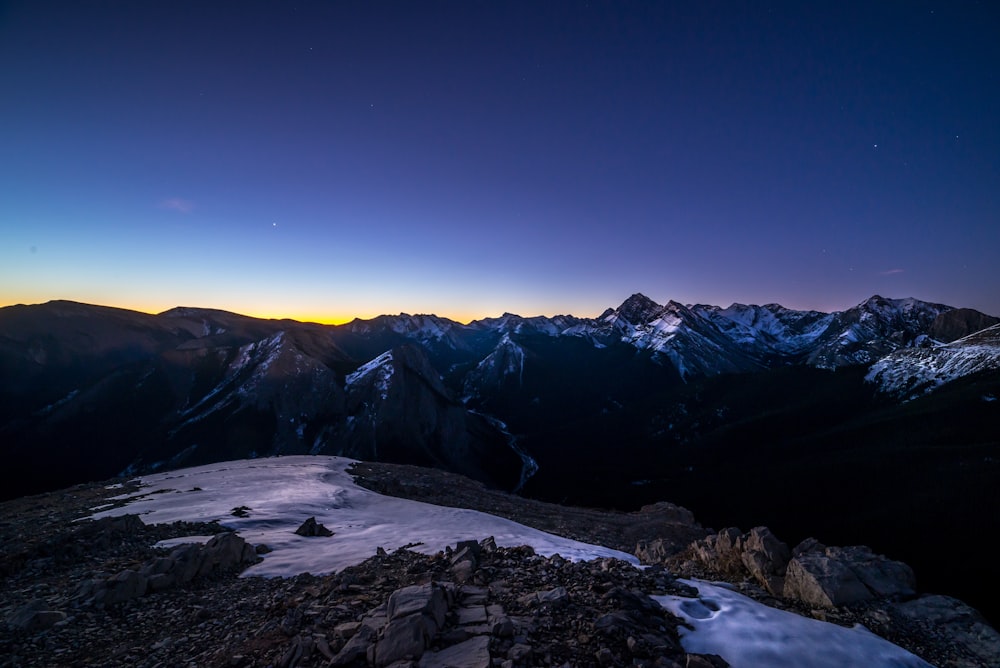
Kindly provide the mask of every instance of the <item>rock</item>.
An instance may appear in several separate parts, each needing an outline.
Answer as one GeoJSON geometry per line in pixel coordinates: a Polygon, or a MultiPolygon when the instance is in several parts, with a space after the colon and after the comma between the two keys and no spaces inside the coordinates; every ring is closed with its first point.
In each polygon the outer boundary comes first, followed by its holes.
{"type": "Polygon", "coordinates": [[[190,543],[176,546],[167,557],[158,556],[146,561],[138,570],[126,569],[109,578],[94,578],[84,581],[74,596],[85,604],[101,606],[116,604],[152,593],[161,592],[218,570],[226,570],[243,564],[254,563],[259,560],[254,549],[241,537],[232,532],[215,535],[204,545],[190,543]]]}
{"type": "Polygon", "coordinates": [[[842,605],[872,599],[873,595],[846,565],[821,553],[810,552],[794,557],[788,564],[784,582],[783,597],[800,600],[810,605],[826,608],[832,608],[842,605]]]}
{"type": "Polygon", "coordinates": [[[470,581],[475,573],[476,565],[474,561],[470,560],[462,560],[452,566],[450,570],[452,576],[457,583],[464,583],[470,581]]]}
{"type": "Polygon", "coordinates": [[[507,651],[507,658],[515,662],[516,663],[525,661],[531,658],[533,650],[531,646],[523,643],[516,643],[507,651]]]}
{"type": "Polygon", "coordinates": [[[14,611],[8,619],[8,624],[15,629],[31,632],[41,631],[50,628],[59,622],[68,618],[65,612],[47,609],[47,603],[40,599],[35,599],[23,605],[14,611]]]}
{"type": "Polygon", "coordinates": [[[169,573],[161,573],[149,576],[147,580],[147,589],[149,593],[157,593],[174,587],[177,583],[175,577],[169,573]]]}
{"type": "MultiPolygon", "coordinates": [[[[959,600],[944,595],[925,595],[913,600],[894,604],[890,612],[912,620],[930,626],[946,635],[949,639],[976,657],[982,666],[995,665],[1000,658],[1000,633],[989,625],[978,611],[959,600]]],[[[973,666],[978,664],[970,663],[954,665],[973,666]]]]}
{"type": "MultiPolygon", "coordinates": [[[[391,593],[385,606],[385,618],[387,622],[382,628],[374,645],[374,650],[366,649],[376,666],[383,667],[405,659],[419,659],[433,638],[444,625],[450,597],[446,588],[435,582],[401,588],[391,593]]],[[[366,641],[374,640],[375,635],[361,632],[365,627],[363,622],[362,627],[348,645],[354,644],[352,654],[360,658],[360,643],[353,643],[359,636],[366,641]]],[[[368,626],[374,628],[374,624],[368,626]]]]}
{"type": "Polygon", "coordinates": [[[715,545],[720,555],[725,556],[741,549],[742,541],[742,534],[738,528],[730,527],[722,530],[717,534],[715,545]]]}
{"type": "Polygon", "coordinates": [[[554,608],[559,608],[568,605],[569,601],[569,595],[565,587],[560,586],[551,590],[538,592],[536,594],[538,603],[542,605],[547,605],[554,608]]]}
{"type": "Polygon", "coordinates": [[[489,636],[477,636],[437,652],[427,652],[420,659],[419,668],[490,668],[492,664],[489,648],[489,636]]]}
{"type": "Polygon", "coordinates": [[[801,600],[812,605],[828,608],[875,598],[907,597],[915,594],[915,578],[912,570],[906,564],[875,554],[866,546],[838,547],[828,547],[819,552],[820,543],[796,546],[797,555],[789,562],[783,595],[788,598],[801,600]]]}
{"type": "Polygon", "coordinates": [[[253,547],[241,537],[231,531],[214,536],[201,548],[202,562],[198,571],[198,576],[203,576],[216,569],[226,569],[246,563],[256,563],[259,559],[253,547]]]}
{"type": "Polygon", "coordinates": [[[373,624],[366,625],[363,621],[356,633],[351,638],[331,660],[329,665],[334,667],[343,666],[348,666],[360,659],[367,656],[369,648],[372,644],[380,627],[373,624]]]}
{"type": "Polygon", "coordinates": [[[512,621],[508,617],[505,616],[499,617],[492,623],[491,632],[494,635],[501,638],[509,638],[513,636],[515,632],[515,627],[512,621]]]}
{"type": "Polygon", "coordinates": [[[458,541],[455,548],[456,554],[468,549],[472,554],[474,558],[478,559],[482,550],[482,546],[479,541],[471,540],[458,541]]]}
{"type": "Polygon", "coordinates": [[[800,542],[792,551],[792,556],[813,552],[825,552],[826,546],[814,538],[810,537],[800,542]]]}
{"type": "Polygon", "coordinates": [[[915,595],[915,576],[911,568],[905,563],[888,559],[884,556],[874,554],[867,546],[853,546],[849,547],[830,547],[825,550],[827,556],[846,564],[876,598],[907,597],[915,595]]]}
{"type": "Polygon", "coordinates": [[[142,596],[146,593],[147,579],[135,570],[127,569],[118,573],[107,581],[107,588],[102,602],[106,605],[111,605],[142,596]]]}
{"type": "Polygon", "coordinates": [[[350,622],[344,622],[335,626],[333,630],[334,636],[340,638],[347,638],[352,636],[361,628],[362,622],[352,621],[350,622]]]}
{"type": "Polygon", "coordinates": [[[448,607],[448,601],[445,589],[435,582],[423,585],[415,585],[402,588],[394,592],[389,596],[386,611],[389,620],[418,613],[425,614],[433,621],[436,627],[443,626],[448,607]]]}
{"type": "Polygon", "coordinates": [[[642,506],[639,512],[642,514],[656,514],[660,516],[664,522],[689,526],[696,525],[695,517],[691,511],[683,507],[665,501],[655,502],[655,503],[642,506]]]}
{"type": "Polygon", "coordinates": [[[669,542],[662,539],[655,539],[651,541],[642,540],[637,543],[634,553],[641,563],[646,564],[656,564],[663,563],[674,551],[669,542]]]}
{"type": "Polygon", "coordinates": [[[170,553],[170,558],[175,564],[171,571],[177,583],[182,584],[193,580],[197,575],[201,567],[201,552],[202,546],[195,544],[184,544],[176,547],[170,553]]]}
{"type": "Polygon", "coordinates": [[[320,523],[317,523],[315,517],[310,517],[298,528],[293,532],[298,535],[306,537],[326,537],[333,536],[333,532],[320,523]]]}
{"type": "MultiPolygon", "coordinates": [[[[790,551],[786,544],[779,540],[774,535],[767,527],[755,527],[743,538],[740,553],[741,561],[753,577],[771,593],[778,596],[782,595],[785,571],[791,555],[790,551]]],[[[717,543],[717,549],[721,549],[723,534],[721,534],[717,543]]]]}
{"type": "Polygon", "coordinates": [[[482,606],[460,607],[457,612],[458,620],[458,625],[483,624],[487,622],[487,615],[485,607],[482,606]]]}
{"type": "Polygon", "coordinates": [[[377,642],[374,657],[376,666],[382,667],[404,658],[417,659],[421,657],[436,629],[428,618],[418,612],[390,620],[383,630],[382,635],[377,642]]]}
{"type": "Polygon", "coordinates": [[[744,570],[741,554],[743,539],[742,533],[736,528],[731,527],[721,530],[718,534],[696,541],[690,545],[690,551],[695,560],[717,572],[725,574],[735,574],[744,570]]]}

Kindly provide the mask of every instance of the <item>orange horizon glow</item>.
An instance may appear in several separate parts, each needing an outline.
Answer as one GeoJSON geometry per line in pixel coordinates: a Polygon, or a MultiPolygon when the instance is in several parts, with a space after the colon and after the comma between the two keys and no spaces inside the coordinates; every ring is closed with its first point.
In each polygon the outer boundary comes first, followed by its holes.
{"type": "MultiPolygon", "coordinates": [[[[266,309],[259,310],[250,308],[228,307],[182,304],[165,307],[158,305],[140,305],[124,302],[111,304],[66,297],[58,297],[44,300],[16,300],[4,299],[0,304],[0,308],[15,306],[31,306],[40,305],[54,301],[64,301],[100,307],[119,309],[150,315],[156,315],[175,308],[185,308],[223,311],[234,314],[264,320],[290,320],[298,322],[335,326],[349,323],[357,319],[368,320],[384,315],[395,315],[399,313],[378,312],[367,310],[348,315],[334,314],[321,314],[291,310],[286,313],[279,313],[266,309]]],[[[435,313],[433,315],[463,324],[491,317],[498,317],[499,314],[484,314],[480,315],[435,313]]],[[[422,315],[417,312],[410,315],[422,315]]]]}

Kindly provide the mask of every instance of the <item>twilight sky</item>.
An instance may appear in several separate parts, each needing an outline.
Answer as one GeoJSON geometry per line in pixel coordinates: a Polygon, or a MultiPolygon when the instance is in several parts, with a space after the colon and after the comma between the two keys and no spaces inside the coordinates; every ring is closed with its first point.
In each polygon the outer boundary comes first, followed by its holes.
{"type": "Polygon", "coordinates": [[[844,309],[874,294],[925,299],[1000,314],[1000,6],[993,1],[675,2],[334,2],[17,0],[0,3],[0,305],[69,299],[156,312],[178,305],[215,307],[254,315],[336,322],[383,313],[432,312],[464,321],[499,313],[595,315],[639,291],[662,303],[781,303],[792,308],[844,309]]]}

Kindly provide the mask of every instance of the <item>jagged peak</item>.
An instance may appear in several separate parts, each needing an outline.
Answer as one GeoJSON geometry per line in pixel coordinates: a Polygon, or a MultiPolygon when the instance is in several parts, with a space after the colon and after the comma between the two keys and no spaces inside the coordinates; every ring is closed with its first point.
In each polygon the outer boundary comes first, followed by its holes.
{"type": "Polygon", "coordinates": [[[615,310],[615,314],[626,321],[635,324],[647,322],[653,318],[655,314],[662,310],[663,306],[641,293],[635,293],[627,299],[615,310]]]}

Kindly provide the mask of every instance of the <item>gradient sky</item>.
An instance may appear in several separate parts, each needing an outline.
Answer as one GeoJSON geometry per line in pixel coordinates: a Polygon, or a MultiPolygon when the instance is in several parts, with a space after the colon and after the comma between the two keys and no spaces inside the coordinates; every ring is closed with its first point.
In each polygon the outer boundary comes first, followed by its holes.
{"type": "Polygon", "coordinates": [[[662,303],[781,303],[792,308],[845,309],[870,296],[913,297],[1000,314],[1000,5],[994,2],[702,2],[252,2],[105,2],[0,2],[0,305],[69,299],[156,312],[178,305],[215,307],[254,315],[330,321],[402,312],[431,312],[461,320],[503,313],[595,315],[639,291],[662,303]]]}

